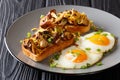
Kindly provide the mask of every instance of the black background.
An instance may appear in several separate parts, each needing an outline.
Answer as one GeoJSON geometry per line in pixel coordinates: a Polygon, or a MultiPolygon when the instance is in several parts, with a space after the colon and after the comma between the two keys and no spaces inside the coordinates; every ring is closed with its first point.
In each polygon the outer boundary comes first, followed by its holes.
{"type": "MultiPolygon", "coordinates": [[[[120,64],[117,65],[111,68],[101,72],[95,74],[85,75],[66,75],[56,74],[45,72],[35,69],[34,69],[19,62],[12,57],[7,50],[4,43],[4,36],[7,28],[12,24],[14,20],[28,12],[32,11],[33,10],[45,7],[53,6],[58,5],[76,5],[87,6],[100,9],[106,11],[115,15],[118,17],[120,17],[120,0],[0,0],[0,80],[120,80],[120,64]]],[[[109,22],[108,24],[110,24],[109,22]]]]}

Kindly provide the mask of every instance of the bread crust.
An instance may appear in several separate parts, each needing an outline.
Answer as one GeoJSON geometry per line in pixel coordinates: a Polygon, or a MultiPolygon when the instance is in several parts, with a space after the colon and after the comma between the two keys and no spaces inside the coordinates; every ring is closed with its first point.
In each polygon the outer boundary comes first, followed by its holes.
{"type": "Polygon", "coordinates": [[[78,26],[72,25],[67,25],[65,26],[66,30],[71,32],[72,33],[80,32],[78,33],[83,34],[89,31],[91,27],[91,26],[90,22],[88,26],[82,26],[76,25],[78,26]]]}
{"type": "Polygon", "coordinates": [[[42,52],[41,54],[41,52],[37,53],[38,54],[33,53],[29,50],[24,47],[24,43],[22,43],[22,50],[25,55],[35,61],[41,61],[48,57],[49,56],[53,54],[66,48],[70,46],[74,43],[74,38],[71,39],[66,41],[60,41],[60,42],[47,47],[48,48],[43,49],[42,52]]]}

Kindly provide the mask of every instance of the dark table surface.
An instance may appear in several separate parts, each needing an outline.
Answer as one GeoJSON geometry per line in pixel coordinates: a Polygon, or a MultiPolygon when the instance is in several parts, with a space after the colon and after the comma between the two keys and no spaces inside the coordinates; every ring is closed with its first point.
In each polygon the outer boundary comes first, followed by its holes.
{"type": "MultiPolygon", "coordinates": [[[[115,15],[118,17],[120,17],[120,0],[0,0],[0,80],[74,80],[72,79],[79,80],[120,80],[120,64],[117,65],[111,68],[101,72],[95,74],[87,75],[65,75],[50,73],[38,70],[30,67],[24,64],[19,62],[12,57],[7,50],[4,43],[4,37],[6,30],[13,22],[15,20],[19,17],[30,11],[41,8],[46,7],[58,5],[76,5],[87,6],[97,8],[106,11],[115,15]]],[[[108,24],[110,24],[109,22],[108,24]]]]}

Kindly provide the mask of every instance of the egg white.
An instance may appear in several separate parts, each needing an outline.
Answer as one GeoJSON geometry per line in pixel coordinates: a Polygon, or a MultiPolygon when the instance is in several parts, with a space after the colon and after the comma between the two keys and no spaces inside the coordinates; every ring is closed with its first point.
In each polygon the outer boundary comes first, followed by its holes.
{"type": "Polygon", "coordinates": [[[77,43],[81,49],[82,49],[91,53],[103,53],[108,51],[114,47],[115,41],[115,37],[112,36],[111,33],[107,32],[102,32],[99,34],[107,34],[107,36],[106,36],[109,40],[110,41],[109,45],[105,46],[101,45],[99,45],[92,43],[90,40],[86,39],[94,35],[95,34],[97,33],[95,32],[91,32],[93,33],[90,33],[82,37],[81,36],[81,40],[77,42],[77,43]],[[86,48],[90,48],[90,50],[86,50],[86,48]],[[99,48],[100,51],[98,51],[99,48]]]}
{"type": "MultiPolygon", "coordinates": [[[[81,49],[74,46],[72,46],[62,51],[60,56],[58,60],[53,60],[53,62],[57,64],[56,67],[67,68],[65,69],[69,68],[67,69],[77,68],[81,68],[82,66],[86,66],[87,64],[91,65],[91,66],[97,62],[102,58],[103,54],[101,53],[90,53],[86,52],[87,58],[88,59],[84,61],[79,63],[76,63],[71,60],[68,60],[65,56],[67,51],[71,50],[72,49],[81,49]]],[[[70,53],[69,55],[71,55],[70,53]]]]}

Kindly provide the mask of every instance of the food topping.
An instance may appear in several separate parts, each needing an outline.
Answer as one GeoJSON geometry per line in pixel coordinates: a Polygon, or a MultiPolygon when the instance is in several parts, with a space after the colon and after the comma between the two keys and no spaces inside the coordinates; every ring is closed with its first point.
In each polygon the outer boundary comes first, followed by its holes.
{"type": "Polygon", "coordinates": [[[70,25],[75,25],[73,26],[77,25],[81,26],[85,26],[89,25],[90,22],[87,17],[85,13],[81,13],[73,9],[64,11],[62,12],[56,13],[56,10],[54,9],[50,11],[46,16],[42,17],[41,21],[40,22],[40,26],[45,29],[50,27],[54,27],[54,25],[63,25],[61,26],[70,25]]]}
{"type": "MultiPolygon", "coordinates": [[[[64,11],[62,12],[56,13],[56,10],[54,9],[52,10],[50,10],[47,15],[41,15],[40,18],[41,19],[40,22],[40,27],[38,28],[34,28],[31,30],[35,32],[35,34],[31,36],[31,34],[29,31],[27,34],[27,38],[29,38],[29,40],[25,41],[24,39],[25,44],[24,42],[25,49],[26,48],[33,52],[32,48],[35,48],[34,46],[38,46],[36,48],[41,49],[43,49],[53,44],[59,43],[61,41],[66,41],[72,39],[73,37],[75,41],[77,41],[79,36],[80,36],[80,33],[78,32],[74,33],[70,31],[74,31],[73,28],[70,28],[72,27],[76,27],[76,25],[77,25],[81,26],[79,25],[85,26],[91,24],[88,22],[90,22],[85,14],[86,13],[81,13],[73,9],[64,11]],[[68,25],[72,26],[69,28],[72,30],[69,31],[67,27],[69,27],[66,25],[68,25]],[[70,25],[75,25],[73,26],[70,25]]],[[[77,28],[76,29],[77,31],[77,28]]]]}

